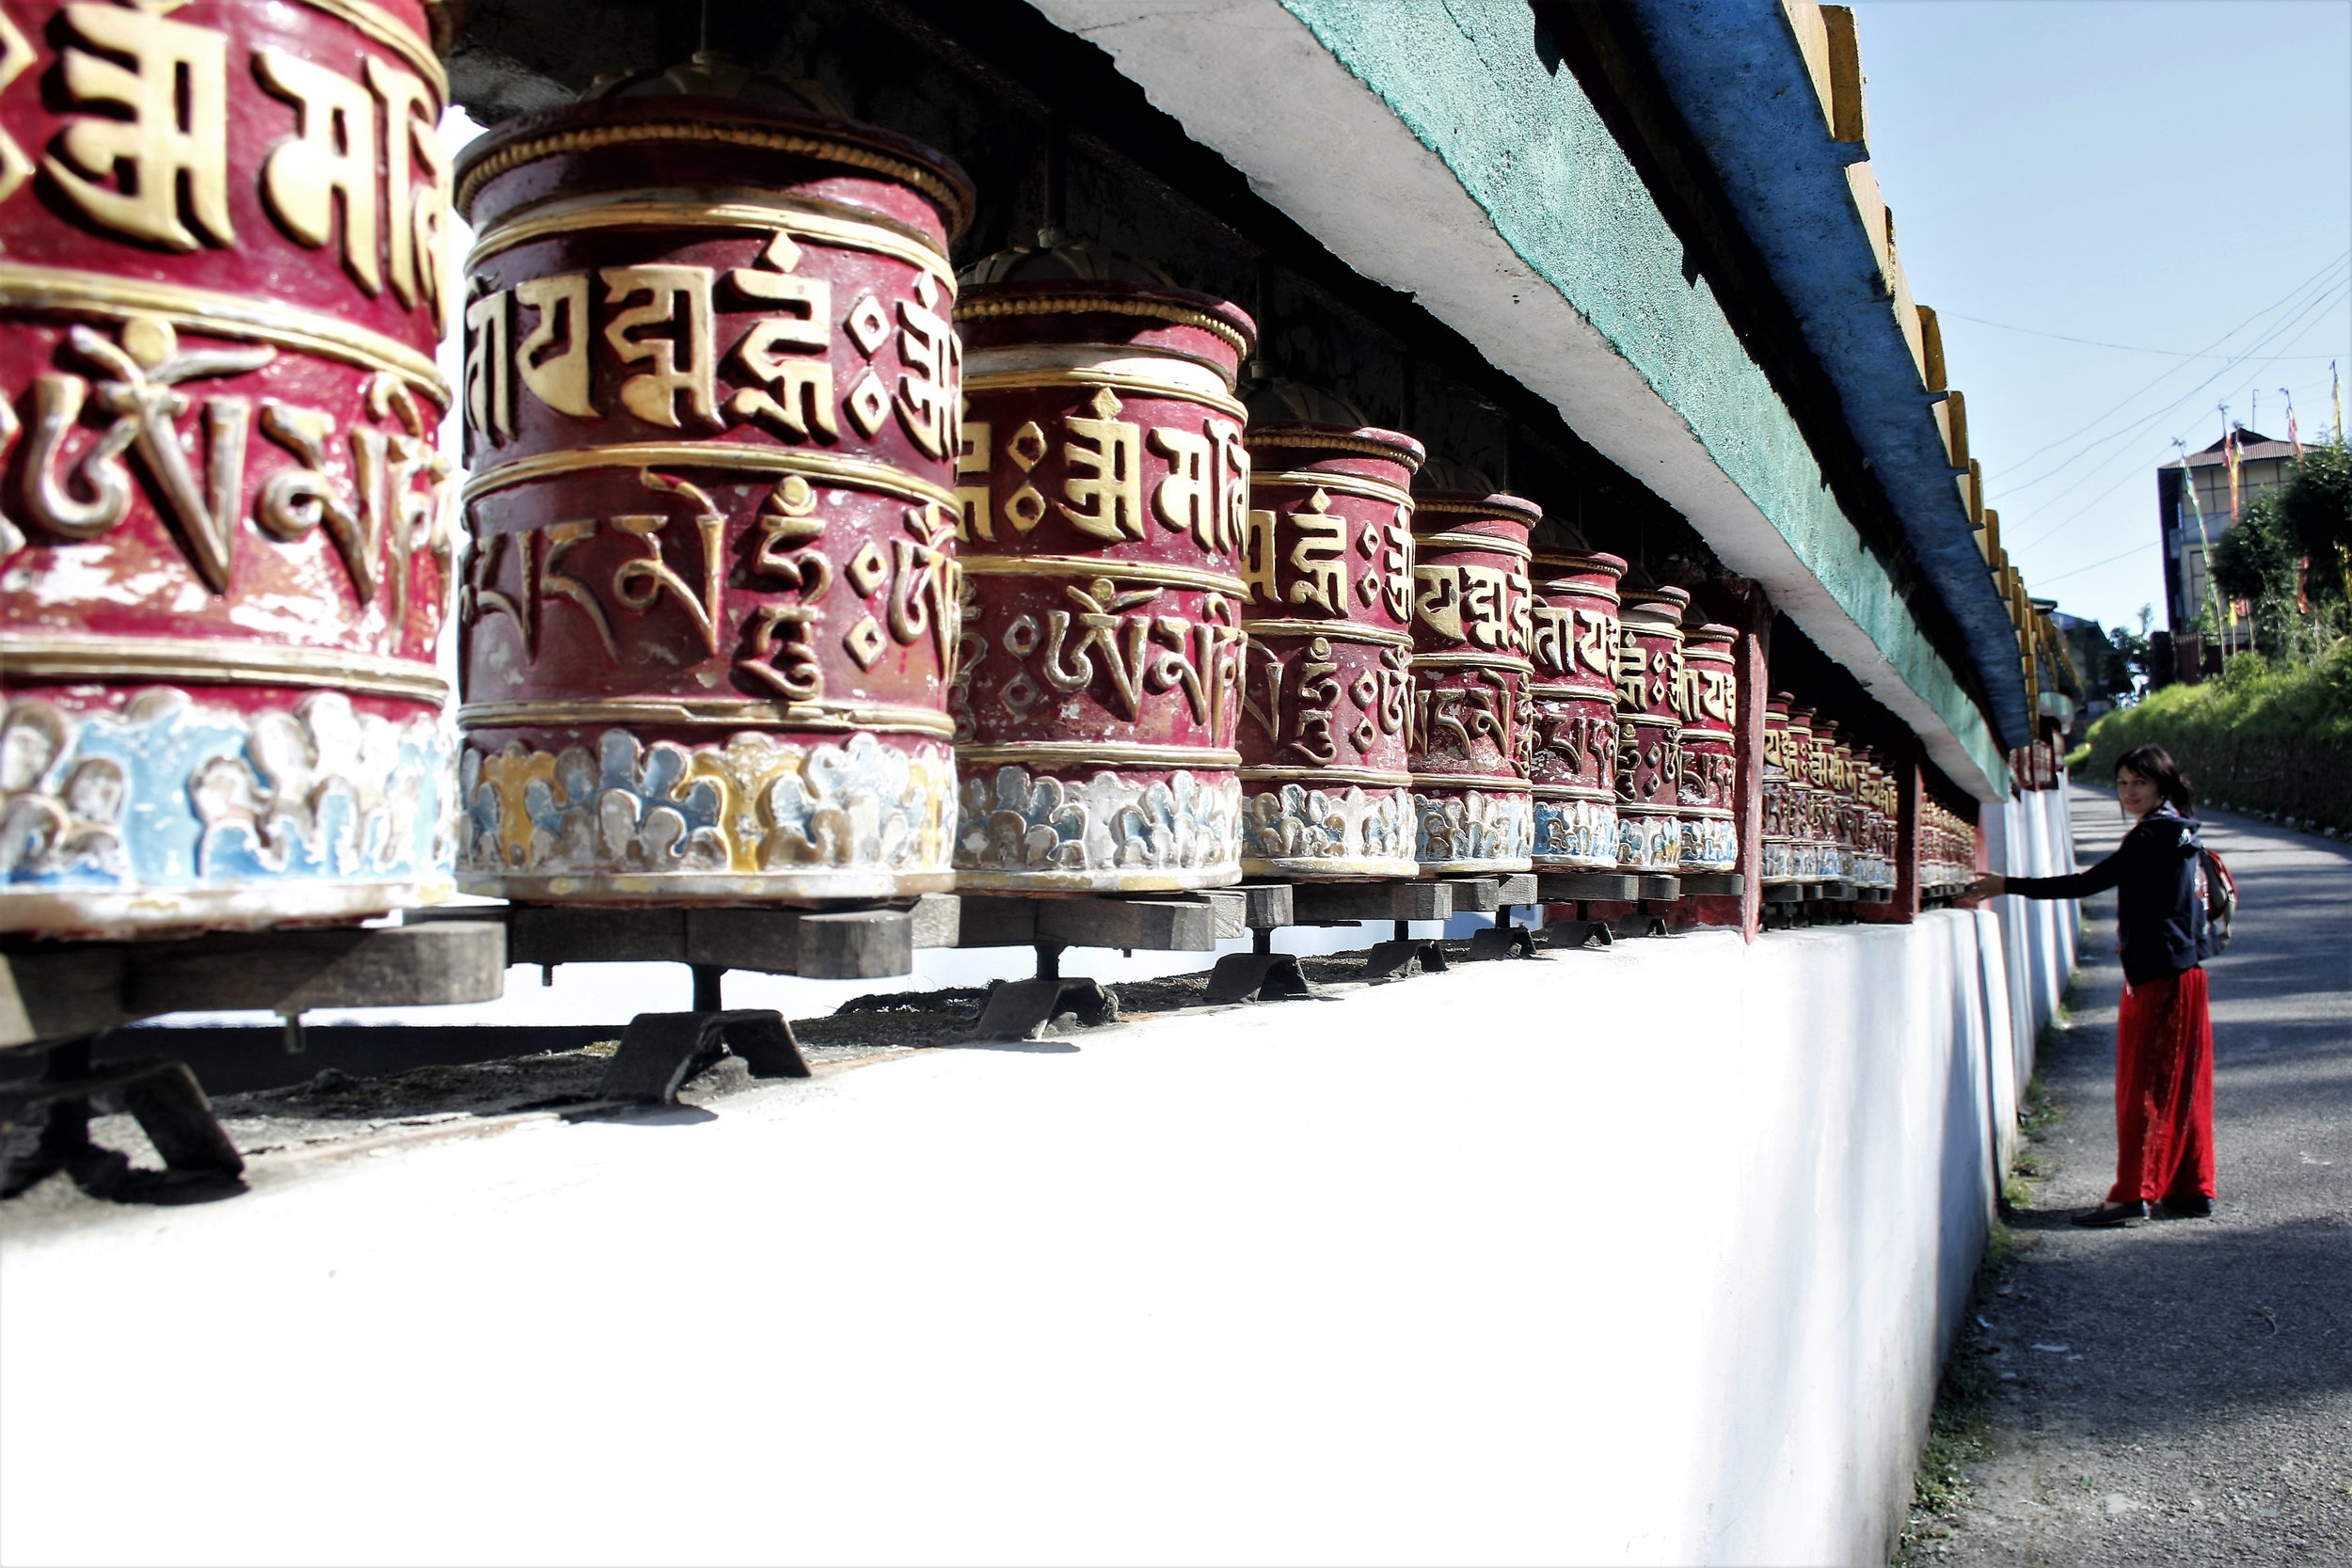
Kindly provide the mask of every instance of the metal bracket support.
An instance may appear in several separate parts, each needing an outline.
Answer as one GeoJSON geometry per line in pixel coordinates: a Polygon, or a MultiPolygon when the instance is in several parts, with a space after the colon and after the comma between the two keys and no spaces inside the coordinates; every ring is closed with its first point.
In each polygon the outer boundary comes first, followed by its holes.
{"type": "Polygon", "coordinates": [[[1206,998],[1211,1005],[1254,1000],[1266,1002],[1314,999],[1317,994],[1306,979],[1295,955],[1253,952],[1230,954],[1220,958],[1212,974],[1206,998]]]}
{"type": "Polygon", "coordinates": [[[1383,980],[1403,978],[1415,973],[1440,973],[1450,966],[1439,942],[1405,937],[1376,942],[1367,953],[1363,975],[1368,980],[1383,980]]]}
{"type": "Polygon", "coordinates": [[[772,1009],[742,1009],[697,1012],[640,1014],[631,1022],[601,1081],[600,1097],[611,1101],[666,1105],[676,1104],[678,1091],[699,1074],[730,1054],[741,1058],[752,1078],[806,1078],[812,1074],[787,1022],[772,1009]]]}
{"type": "Polygon", "coordinates": [[[1470,962],[1509,958],[1531,958],[1536,956],[1534,933],[1525,927],[1515,925],[1500,925],[1471,933],[1467,958],[1470,962]]]}
{"type": "Polygon", "coordinates": [[[1556,949],[1566,948],[1593,951],[1609,951],[1614,944],[1613,931],[1606,920],[1577,919],[1555,923],[1546,928],[1547,946],[1556,949]]]}
{"type": "Polygon", "coordinates": [[[1074,1015],[1082,1025],[1092,1027],[1116,1022],[1119,1016],[1116,999],[1092,978],[1044,977],[1002,983],[992,991],[978,1022],[966,1038],[972,1041],[1018,1041],[1041,1038],[1053,1021],[1066,1013],[1074,1015]]]}
{"type": "Polygon", "coordinates": [[[244,1159],[219,1124],[191,1070],[178,1060],[152,1058],[110,1065],[104,1070],[0,1087],[0,1197],[16,1194],[91,1150],[87,1121],[108,1101],[133,1117],[174,1174],[235,1179],[244,1171],[244,1159]]]}

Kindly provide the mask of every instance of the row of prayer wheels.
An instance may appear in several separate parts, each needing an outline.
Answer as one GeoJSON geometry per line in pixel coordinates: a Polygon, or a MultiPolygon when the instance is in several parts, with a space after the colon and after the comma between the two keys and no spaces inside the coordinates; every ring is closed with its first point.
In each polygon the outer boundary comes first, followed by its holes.
{"type": "Polygon", "coordinates": [[[1972,882],[1978,875],[1977,829],[1969,819],[1931,800],[1922,800],[1918,832],[1919,877],[1923,886],[1950,887],[1972,882]]]}
{"type": "MultiPolygon", "coordinates": [[[[899,135],[836,118],[710,98],[613,96],[507,120],[450,166],[433,133],[447,92],[417,0],[371,7],[30,5],[23,68],[0,86],[0,148],[46,149],[14,214],[0,293],[0,453],[13,462],[0,519],[0,929],[94,935],[362,917],[465,890],[531,902],[707,904],[882,899],[951,888],[1129,892],[1220,886],[1248,876],[1331,879],[1545,868],[1734,869],[1734,631],[1695,625],[1680,589],[1625,587],[1622,559],[1536,550],[1533,502],[1430,483],[1410,436],[1327,419],[1253,419],[1235,392],[1256,329],[1243,310],[1076,249],[1005,253],[959,279],[947,258],[974,195],[951,162],[899,135]],[[445,312],[463,319],[463,488],[432,439],[449,396],[431,361],[445,312]],[[437,657],[453,590],[462,700],[453,738],[437,657]],[[460,285],[443,257],[452,201],[477,231],[460,285]]],[[[1784,724],[1776,841],[1785,868],[1884,864],[1887,839],[1867,761],[1784,724]]]]}
{"type": "Polygon", "coordinates": [[[1867,889],[1894,887],[1899,799],[1893,778],[1869,748],[1853,746],[1839,738],[1839,722],[1781,692],[1768,701],[1764,744],[1762,879],[1768,886],[1843,880],[1867,889]]]}

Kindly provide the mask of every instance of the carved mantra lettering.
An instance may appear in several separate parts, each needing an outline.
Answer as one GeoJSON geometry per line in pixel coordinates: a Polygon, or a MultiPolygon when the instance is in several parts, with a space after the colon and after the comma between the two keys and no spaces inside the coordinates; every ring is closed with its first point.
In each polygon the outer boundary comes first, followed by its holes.
{"type": "Polygon", "coordinates": [[[1381,736],[1405,736],[1410,724],[1413,689],[1406,651],[1394,645],[1378,648],[1374,661],[1344,685],[1339,678],[1340,664],[1329,638],[1316,636],[1290,651],[1290,657],[1254,641],[1245,649],[1244,712],[1284,757],[1320,766],[1338,760],[1340,740],[1345,739],[1359,763],[1370,754],[1381,736]],[[1359,715],[1354,724],[1344,725],[1337,708],[1343,692],[1351,700],[1359,715]],[[1289,702],[1284,701],[1292,668],[1299,672],[1289,702]]]}
{"type": "Polygon", "coordinates": [[[1621,633],[1615,618],[1600,610],[1536,602],[1531,605],[1530,657],[1539,674],[1573,675],[1580,668],[1606,680],[1614,676],[1621,633]]]}
{"type": "Polygon", "coordinates": [[[1414,610],[1417,621],[1449,641],[1481,651],[1504,653],[1524,651],[1532,640],[1532,617],[1528,580],[1522,570],[1453,563],[1437,565],[1416,564],[1413,568],[1417,588],[1414,610]]]}
{"type": "MultiPolygon", "coordinates": [[[[60,102],[74,109],[37,166],[71,214],[113,235],[178,252],[237,246],[230,198],[230,37],[216,27],[173,18],[171,5],[87,2],[63,6],[56,78],[60,102]]],[[[282,233],[308,249],[336,245],[347,275],[372,298],[387,288],[438,326],[449,290],[449,171],[437,131],[437,95],[421,77],[363,53],[355,76],[284,49],[252,50],[245,64],[262,89],[283,103],[286,131],[262,158],[257,173],[263,208],[282,233]]],[[[22,147],[0,135],[0,203],[15,197],[34,166],[22,147]]],[[[0,81],[29,68],[40,57],[20,28],[0,29],[0,81]]]]}
{"type": "MultiPolygon", "coordinates": [[[[1175,691],[1196,725],[1222,743],[1230,741],[1242,679],[1245,646],[1235,601],[1220,593],[1204,594],[1197,620],[1165,610],[1163,587],[1122,588],[1108,576],[1062,587],[1062,601],[1040,614],[1024,610],[996,632],[996,644],[1015,666],[1015,673],[997,687],[993,701],[1018,721],[1052,693],[1066,698],[1093,694],[1114,714],[1133,724],[1141,721],[1150,698],[1175,691]]],[[[977,628],[961,639],[955,684],[961,711],[969,712],[972,683],[989,649],[985,636],[977,628]]]]}
{"type": "Polygon", "coordinates": [[[1140,721],[1146,694],[1180,691],[1194,722],[1216,735],[1228,735],[1232,689],[1239,684],[1242,641],[1234,602],[1220,594],[1206,594],[1199,622],[1151,610],[1165,591],[1157,588],[1121,590],[1108,578],[1064,589],[1071,608],[1046,611],[1038,667],[1046,684],[1065,696],[1089,691],[1100,673],[1109,688],[1109,707],[1131,721],[1140,721]]]}
{"type": "Polygon", "coordinates": [[[961,351],[945,315],[945,293],[929,272],[916,274],[910,296],[888,304],[869,291],[839,302],[833,280],[800,273],[806,253],[787,230],[778,229],[752,265],[726,269],[650,262],[528,278],[468,302],[463,401],[469,436],[475,444],[502,445],[516,438],[522,396],[571,420],[603,418],[592,372],[598,346],[619,371],[609,394],[628,416],[661,428],[715,430],[752,423],[792,442],[837,443],[845,424],[869,441],[894,415],[916,448],[935,460],[961,454],[974,428],[960,424],[961,351]],[[718,318],[746,309],[765,311],[721,350],[718,318]],[[835,348],[845,337],[855,355],[847,386],[837,383],[835,348]],[[895,337],[899,370],[887,386],[875,362],[895,337]]]}
{"type": "Polygon", "coordinates": [[[1390,620],[1404,622],[1411,607],[1412,541],[1405,508],[1395,508],[1390,522],[1366,521],[1356,533],[1351,554],[1361,563],[1352,566],[1348,519],[1329,511],[1329,494],[1318,487],[1298,506],[1283,512],[1263,508],[1248,510],[1242,540],[1242,569],[1249,602],[1269,608],[1318,611],[1331,619],[1348,619],[1354,605],[1385,608],[1390,620]]]}
{"type": "Polygon", "coordinates": [[[131,514],[135,465],[154,505],[175,529],[198,575],[218,594],[230,588],[240,519],[249,515],[266,537],[291,543],[323,528],[343,563],[358,602],[372,602],[389,577],[395,626],[406,619],[412,555],[429,549],[448,571],[453,475],[434,443],[434,419],[397,378],[379,372],[365,382],[364,403],[372,421],[342,427],[326,410],[227,390],[197,394],[197,382],[232,383],[276,359],[270,347],[182,348],[175,328],[159,317],[132,315],[115,342],[85,325],[71,327],[61,352],[98,373],[96,381],[64,371],[34,378],[30,428],[21,428],[6,388],[0,388],[0,464],[21,435],[27,443],[19,483],[0,499],[0,555],[42,536],[72,543],[95,539],[120,526],[131,514]],[[262,437],[296,460],[249,487],[251,436],[257,426],[262,437]],[[91,412],[110,418],[93,439],[82,434],[91,412]]]}
{"type": "Polygon", "coordinates": [[[1489,670],[1476,670],[1468,683],[1417,688],[1413,694],[1414,715],[1411,748],[1419,768],[1423,759],[1451,759],[1475,768],[1507,768],[1520,779],[1531,775],[1536,736],[1534,728],[1519,720],[1525,698],[1523,678],[1489,670]],[[1482,740],[1487,743],[1484,757],[1479,753],[1482,740]]]}
{"type": "Polygon", "coordinates": [[[1623,708],[1657,713],[1666,711],[1678,701],[1684,679],[1684,659],[1680,649],[1668,641],[1647,646],[1629,631],[1621,637],[1616,680],[1619,702],[1623,708]]]}
{"type": "Polygon", "coordinates": [[[1736,684],[1733,673],[1717,667],[1685,663],[1676,692],[1675,711],[1686,723],[1710,720],[1726,726],[1736,723],[1736,684]]]}
{"type": "Polygon", "coordinates": [[[1618,734],[1616,783],[1621,802],[1670,806],[1676,802],[1684,761],[1684,750],[1678,741],[1662,736],[1652,727],[1636,725],[1629,721],[1620,724],[1618,734]]]}
{"type": "MultiPolygon", "coordinates": [[[[1613,764],[1617,732],[1614,719],[1587,713],[1576,714],[1540,708],[1534,721],[1538,763],[1547,755],[1557,760],[1558,772],[1580,779],[1584,776],[1589,763],[1613,764]]],[[[1606,785],[1612,768],[1604,765],[1599,784],[1606,785]]]]}
{"type": "Polygon", "coordinates": [[[1721,808],[1729,805],[1733,797],[1736,768],[1735,758],[1726,752],[1683,748],[1682,752],[1677,802],[1685,805],[1721,808]]]}
{"type": "MultiPolygon", "coordinates": [[[[1096,389],[1081,411],[1061,415],[1058,448],[1036,420],[1025,421],[1002,446],[1021,479],[1002,506],[1001,518],[1018,538],[1033,531],[1051,514],[1091,539],[1117,545],[1147,537],[1142,453],[1147,450],[1168,460],[1168,469],[1151,489],[1148,513],[1166,531],[1188,533],[1202,551],[1227,556],[1240,551],[1245,539],[1249,466],[1240,426],[1222,418],[1207,417],[1196,429],[1178,424],[1145,425],[1119,417],[1127,405],[1107,387],[1096,389]],[[1038,468],[1055,455],[1063,470],[1057,496],[1039,489],[1038,468]]],[[[1000,520],[988,480],[994,450],[993,430],[985,420],[962,423],[957,459],[960,542],[994,543],[1000,520]]]]}
{"type": "Polygon", "coordinates": [[[687,502],[691,517],[653,512],[564,521],[488,538],[473,557],[461,608],[469,634],[495,616],[509,622],[530,665],[540,657],[549,606],[560,600],[587,622],[609,662],[619,663],[634,650],[675,644],[676,629],[646,619],[663,606],[684,618],[686,637],[708,657],[726,652],[737,675],[790,702],[816,702],[828,695],[818,636],[831,635],[860,669],[870,669],[895,645],[929,645],[944,673],[958,646],[961,572],[951,553],[952,527],[938,507],[903,507],[899,538],[861,540],[840,564],[826,552],[816,491],[802,475],[786,476],[763,502],[748,570],[750,603],[737,647],[726,651],[726,520],[708,493],[691,483],[647,470],[639,476],[645,490],[687,502]]]}

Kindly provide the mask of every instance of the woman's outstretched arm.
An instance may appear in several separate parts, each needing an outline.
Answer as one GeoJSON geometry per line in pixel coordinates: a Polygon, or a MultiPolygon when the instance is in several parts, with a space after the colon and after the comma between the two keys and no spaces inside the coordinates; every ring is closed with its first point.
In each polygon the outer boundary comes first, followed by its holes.
{"type": "Polygon", "coordinates": [[[2114,852],[2090,867],[2071,875],[2039,878],[2008,878],[1999,873],[1984,873],[1971,885],[1970,895],[1980,899],[2008,894],[2030,898],[2050,899],[2081,898],[2110,890],[2119,884],[2134,847],[2136,834],[2129,834],[2114,852]]]}

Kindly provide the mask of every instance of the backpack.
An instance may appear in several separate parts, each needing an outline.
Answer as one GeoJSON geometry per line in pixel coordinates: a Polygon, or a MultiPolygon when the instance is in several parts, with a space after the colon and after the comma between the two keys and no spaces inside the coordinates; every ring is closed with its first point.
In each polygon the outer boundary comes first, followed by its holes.
{"type": "Polygon", "coordinates": [[[2234,879],[2220,854],[2200,843],[2196,862],[2196,903],[2204,926],[2199,944],[2201,958],[2217,956],[2227,950],[2230,942],[2232,924],[2239,900],[2234,879]]]}

